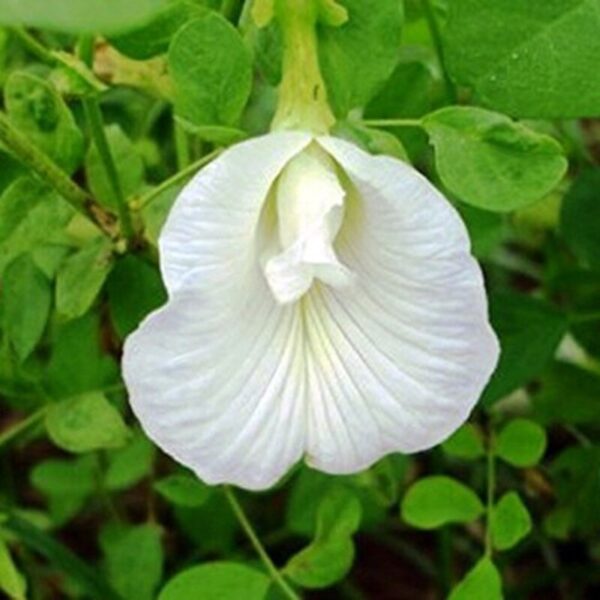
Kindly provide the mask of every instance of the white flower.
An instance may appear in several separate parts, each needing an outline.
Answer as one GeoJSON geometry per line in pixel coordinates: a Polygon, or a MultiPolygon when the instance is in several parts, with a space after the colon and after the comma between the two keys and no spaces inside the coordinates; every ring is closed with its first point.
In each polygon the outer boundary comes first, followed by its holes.
{"type": "Polygon", "coordinates": [[[353,145],[331,137],[315,137],[299,132],[277,132],[234,146],[196,176],[176,201],[160,239],[161,270],[170,297],[166,306],[149,316],[125,344],[124,372],[132,407],[152,440],[210,484],[229,482],[252,490],[270,487],[303,457],[310,466],[335,475],[364,469],[389,452],[416,452],[438,444],[466,420],[496,364],[499,345],[488,323],[486,298],[480,269],[470,254],[467,232],[455,210],[435,188],[413,168],[393,158],[369,155],[353,145]]]}

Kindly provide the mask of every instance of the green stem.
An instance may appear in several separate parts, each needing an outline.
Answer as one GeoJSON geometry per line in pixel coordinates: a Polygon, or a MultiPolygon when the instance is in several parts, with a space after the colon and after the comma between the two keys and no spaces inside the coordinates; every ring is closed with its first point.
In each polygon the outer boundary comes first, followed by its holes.
{"type": "Polygon", "coordinates": [[[230,486],[223,486],[223,490],[232,510],[261,560],[274,581],[279,587],[286,597],[292,600],[300,600],[300,596],[291,588],[273,562],[269,556],[253,528],[230,486]]]}
{"type": "Polygon", "coordinates": [[[76,210],[95,224],[108,236],[112,239],[118,238],[118,232],[115,226],[115,217],[93,201],[89,193],[78,185],[57,165],[45,154],[35,146],[23,135],[12,126],[6,115],[0,112],[0,139],[15,155],[18,160],[28,167],[53,188],[76,210]]]}
{"type": "Polygon", "coordinates": [[[112,153],[106,137],[101,110],[96,97],[82,98],[83,106],[90,129],[92,138],[97,149],[110,185],[113,197],[118,213],[123,235],[127,240],[131,240],[134,235],[134,231],[129,210],[122,188],[112,153]]]}
{"type": "Polygon", "coordinates": [[[45,63],[53,65],[57,62],[55,57],[50,50],[45,47],[33,36],[22,27],[16,27],[13,31],[29,52],[45,63]]]}
{"type": "Polygon", "coordinates": [[[48,408],[44,406],[33,413],[8,430],[0,434],[0,448],[1,448],[9,444],[21,435],[21,434],[29,429],[43,419],[48,408]]]}
{"type": "Polygon", "coordinates": [[[378,119],[376,120],[366,120],[362,121],[362,124],[371,127],[416,127],[420,128],[424,126],[420,119],[378,119]]]}
{"type": "Polygon", "coordinates": [[[491,522],[494,508],[495,491],[496,483],[496,471],[495,448],[495,435],[490,431],[487,450],[487,480],[486,503],[486,522],[485,545],[485,556],[491,557],[493,550],[491,522]]]}
{"type": "Polygon", "coordinates": [[[188,137],[183,127],[174,119],[173,120],[174,138],[175,142],[177,165],[178,170],[184,170],[190,163],[190,150],[188,137]]]}
{"type": "Polygon", "coordinates": [[[439,26],[431,0],[421,0],[431,37],[440,66],[444,80],[447,98],[450,104],[457,104],[457,91],[447,71],[446,67],[443,44],[441,32],[439,26]]]}
{"type": "Polygon", "coordinates": [[[202,167],[209,163],[221,153],[222,149],[218,149],[206,155],[197,161],[191,164],[161,183],[147,194],[137,201],[136,204],[138,210],[144,208],[168,189],[187,179],[198,171],[202,167]]]}

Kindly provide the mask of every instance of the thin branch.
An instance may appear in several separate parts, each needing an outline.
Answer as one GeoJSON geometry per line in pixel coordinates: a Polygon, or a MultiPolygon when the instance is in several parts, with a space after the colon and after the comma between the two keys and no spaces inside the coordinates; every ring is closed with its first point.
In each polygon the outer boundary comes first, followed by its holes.
{"type": "Polygon", "coordinates": [[[371,127],[423,127],[423,122],[419,119],[376,119],[374,120],[363,120],[361,124],[371,127]]]}
{"type": "Polygon", "coordinates": [[[0,449],[6,445],[10,444],[22,434],[43,419],[47,411],[47,406],[44,406],[31,414],[9,429],[1,433],[0,434],[0,449]]]}

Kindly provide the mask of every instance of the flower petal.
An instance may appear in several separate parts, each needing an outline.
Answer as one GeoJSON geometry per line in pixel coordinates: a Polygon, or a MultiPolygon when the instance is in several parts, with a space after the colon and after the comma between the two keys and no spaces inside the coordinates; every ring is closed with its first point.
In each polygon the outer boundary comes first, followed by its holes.
{"type": "Polygon", "coordinates": [[[193,469],[207,483],[231,482],[250,489],[262,489],[274,483],[301,457],[305,443],[305,415],[300,336],[301,326],[298,311],[278,306],[268,287],[259,262],[258,232],[264,219],[260,219],[270,189],[284,165],[310,142],[310,135],[286,133],[269,135],[234,147],[203,171],[186,188],[174,206],[161,238],[161,266],[171,299],[166,306],[149,317],[125,343],[123,369],[132,408],[150,437],[165,451],[193,469]]]}
{"type": "Polygon", "coordinates": [[[331,473],[350,473],[366,467],[385,454],[394,451],[415,452],[440,443],[465,420],[478,399],[498,360],[498,342],[488,322],[486,298],[481,271],[470,254],[468,234],[455,210],[429,182],[410,166],[389,157],[374,157],[345,142],[327,137],[318,141],[339,163],[352,182],[344,225],[335,243],[339,259],[357,276],[351,291],[316,284],[302,300],[307,352],[308,419],[307,460],[313,466],[331,473]]]}
{"type": "Polygon", "coordinates": [[[240,267],[253,245],[260,213],[272,185],[288,161],[310,143],[311,135],[297,132],[279,132],[253,139],[231,147],[212,163],[198,173],[184,189],[173,206],[159,240],[162,276],[168,291],[172,292],[178,287],[179,281],[194,269],[204,270],[207,285],[226,277],[235,275],[235,269],[240,267]]]}

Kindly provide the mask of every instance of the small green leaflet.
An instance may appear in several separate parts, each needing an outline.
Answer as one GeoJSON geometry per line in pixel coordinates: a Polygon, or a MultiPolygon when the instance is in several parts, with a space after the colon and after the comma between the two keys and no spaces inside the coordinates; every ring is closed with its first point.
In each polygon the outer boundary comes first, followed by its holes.
{"type": "Polygon", "coordinates": [[[100,392],[91,393],[52,404],[47,413],[46,424],[49,436],[56,445],[70,452],[79,453],[100,449],[123,447],[130,437],[129,431],[115,407],[100,392]]]}
{"type": "Polygon", "coordinates": [[[151,474],[156,448],[141,431],[134,431],[132,438],[126,446],[108,452],[108,465],[105,475],[105,486],[111,490],[120,490],[129,488],[151,474]]]}
{"type": "Polygon", "coordinates": [[[202,506],[208,499],[212,493],[212,489],[191,474],[181,473],[177,473],[168,476],[156,482],[154,485],[156,491],[173,505],[191,508],[202,506]]]}
{"type": "Polygon", "coordinates": [[[493,508],[491,519],[491,530],[492,540],[495,548],[499,550],[508,550],[514,546],[530,533],[532,526],[531,518],[529,512],[520,497],[516,492],[508,492],[503,496],[493,508]]]}
{"type": "Polygon", "coordinates": [[[240,134],[236,127],[249,97],[252,84],[252,61],[250,53],[237,30],[221,16],[215,13],[208,13],[204,17],[192,20],[179,31],[173,40],[169,50],[168,61],[175,88],[175,111],[185,125],[200,136],[211,141],[220,141],[239,138],[240,134]]]}
{"type": "Polygon", "coordinates": [[[489,558],[485,557],[478,562],[475,566],[465,577],[452,591],[448,600],[503,600],[502,587],[500,575],[494,565],[489,558]]]}
{"type": "Polygon", "coordinates": [[[11,600],[25,600],[27,588],[25,579],[18,570],[14,562],[7,545],[2,538],[2,533],[0,529],[0,590],[7,594],[11,600]]]}
{"type": "Polygon", "coordinates": [[[522,418],[518,418],[507,424],[500,432],[497,438],[495,448],[496,454],[505,461],[514,466],[523,468],[535,466],[542,457],[545,451],[547,442],[546,434],[543,428],[535,422],[522,418]]]}
{"type": "Polygon", "coordinates": [[[49,317],[52,301],[52,294],[50,282],[44,273],[38,268],[30,255],[26,254],[16,259],[5,269],[2,279],[3,302],[4,306],[3,315],[4,329],[20,360],[24,360],[28,357],[39,342],[44,332],[49,317]]]}
{"type": "Polygon", "coordinates": [[[237,598],[247,600],[265,600],[271,583],[271,578],[257,570],[244,565],[231,562],[213,562],[194,567],[179,573],[169,581],[159,594],[158,600],[220,600],[237,598]]]}
{"type": "Polygon", "coordinates": [[[561,181],[567,170],[567,162],[560,144],[551,137],[537,133],[503,115],[474,107],[447,107],[426,116],[422,121],[435,150],[436,167],[440,177],[449,190],[461,200],[471,205],[491,211],[506,212],[527,206],[544,197],[561,181]]]}
{"type": "Polygon", "coordinates": [[[300,585],[307,588],[320,588],[327,587],[344,578],[352,566],[354,555],[354,548],[352,537],[359,527],[361,518],[361,506],[359,501],[350,490],[342,487],[334,487],[325,495],[318,509],[315,537],[311,544],[291,558],[284,569],[284,574],[300,585]]]}
{"type": "Polygon", "coordinates": [[[461,427],[449,438],[442,444],[442,448],[448,455],[465,460],[474,460],[483,456],[485,453],[482,434],[475,425],[468,423],[461,427]]]}
{"type": "Polygon", "coordinates": [[[133,27],[152,17],[155,12],[167,3],[167,0],[110,0],[60,0],[60,2],[48,2],[44,0],[0,0],[0,24],[11,26],[26,26],[71,33],[117,33],[133,27]]]}
{"type": "Polygon", "coordinates": [[[461,84],[473,88],[478,99],[485,105],[517,117],[558,119],[563,118],[593,117],[600,114],[600,79],[598,75],[598,57],[600,53],[600,0],[493,0],[456,0],[449,3],[449,13],[445,39],[445,56],[448,67],[454,79],[461,84]]]}
{"type": "Polygon", "coordinates": [[[469,523],[483,514],[484,507],[481,501],[473,491],[457,480],[446,476],[431,476],[421,479],[411,486],[404,497],[401,506],[402,517],[408,524],[421,529],[434,529],[450,523],[469,523]]]}

